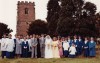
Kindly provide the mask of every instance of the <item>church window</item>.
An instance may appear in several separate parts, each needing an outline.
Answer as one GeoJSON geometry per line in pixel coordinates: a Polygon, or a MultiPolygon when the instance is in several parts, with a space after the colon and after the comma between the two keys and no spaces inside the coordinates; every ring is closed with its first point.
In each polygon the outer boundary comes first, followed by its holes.
{"type": "Polygon", "coordinates": [[[29,11],[28,8],[25,8],[25,14],[28,14],[29,11]]]}

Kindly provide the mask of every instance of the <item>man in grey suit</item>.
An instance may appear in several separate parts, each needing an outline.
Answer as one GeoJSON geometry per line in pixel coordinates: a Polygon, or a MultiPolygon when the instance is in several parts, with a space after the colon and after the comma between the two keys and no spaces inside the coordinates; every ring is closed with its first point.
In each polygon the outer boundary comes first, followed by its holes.
{"type": "Polygon", "coordinates": [[[45,54],[44,55],[45,51],[45,39],[43,34],[42,33],[40,39],[39,37],[40,47],[41,57],[43,58],[45,54]]]}
{"type": "Polygon", "coordinates": [[[32,40],[31,45],[32,51],[31,58],[37,58],[37,43],[38,45],[37,40],[34,33],[33,35],[33,38],[30,40],[32,40]]]}

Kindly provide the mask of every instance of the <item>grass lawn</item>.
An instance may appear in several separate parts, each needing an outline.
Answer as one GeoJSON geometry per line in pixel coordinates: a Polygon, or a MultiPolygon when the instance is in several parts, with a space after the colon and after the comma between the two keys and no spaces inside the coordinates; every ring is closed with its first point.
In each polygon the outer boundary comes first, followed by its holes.
{"type": "Polygon", "coordinates": [[[96,54],[96,57],[94,58],[86,58],[82,56],[75,58],[67,58],[53,59],[48,59],[40,58],[36,59],[26,58],[12,59],[1,59],[1,56],[0,59],[0,63],[100,63],[100,48],[96,54]]]}
{"type": "Polygon", "coordinates": [[[67,58],[53,59],[45,59],[41,58],[35,59],[27,58],[13,59],[1,59],[0,57],[0,63],[100,63],[100,54],[99,54],[94,58],[86,58],[82,57],[78,58],[67,58]]]}

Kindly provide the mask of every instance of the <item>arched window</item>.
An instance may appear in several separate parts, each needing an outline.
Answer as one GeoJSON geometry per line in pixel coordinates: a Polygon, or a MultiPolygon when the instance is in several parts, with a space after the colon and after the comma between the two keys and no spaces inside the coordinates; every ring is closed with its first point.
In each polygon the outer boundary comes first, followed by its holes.
{"type": "Polygon", "coordinates": [[[28,8],[25,8],[25,14],[28,14],[29,10],[28,12],[28,8]]]}

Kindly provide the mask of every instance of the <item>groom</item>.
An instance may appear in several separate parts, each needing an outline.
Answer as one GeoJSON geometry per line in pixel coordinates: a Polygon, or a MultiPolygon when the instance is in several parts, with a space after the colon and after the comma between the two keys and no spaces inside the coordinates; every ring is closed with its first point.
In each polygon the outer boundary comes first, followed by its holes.
{"type": "Polygon", "coordinates": [[[41,57],[44,58],[45,46],[45,38],[43,34],[42,33],[40,39],[39,37],[40,47],[41,57]]]}

